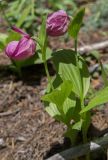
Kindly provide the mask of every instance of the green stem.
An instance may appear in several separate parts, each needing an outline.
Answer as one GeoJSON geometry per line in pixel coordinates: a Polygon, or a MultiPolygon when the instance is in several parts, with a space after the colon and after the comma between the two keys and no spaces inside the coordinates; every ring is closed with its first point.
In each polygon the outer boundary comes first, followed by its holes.
{"type": "Polygon", "coordinates": [[[21,79],[22,77],[22,72],[20,67],[17,67],[18,74],[21,79]]]}
{"type": "Polygon", "coordinates": [[[77,37],[75,40],[75,51],[77,54],[77,37]]]}
{"type": "Polygon", "coordinates": [[[49,83],[53,91],[53,89],[54,89],[52,84],[50,75],[48,69],[47,61],[44,61],[44,65],[46,74],[48,79],[48,83],[49,83]]]}
{"type": "MultiPolygon", "coordinates": [[[[74,42],[75,47],[76,59],[76,64],[79,69],[79,57],[77,49],[77,37],[74,42]]],[[[87,143],[87,134],[84,129],[83,131],[82,129],[83,139],[83,143],[87,143]]],[[[84,99],[82,95],[81,94],[80,100],[81,98],[81,108],[85,107],[84,106],[84,99]]],[[[86,156],[86,160],[90,160],[90,157],[88,153],[86,156]]],[[[83,118],[85,117],[80,117],[83,118]]]]}
{"type": "MultiPolygon", "coordinates": [[[[83,138],[83,142],[84,144],[88,142],[87,137],[87,132],[84,130],[86,129],[82,130],[83,138]]],[[[85,158],[87,159],[85,160],[90,160],[90,154],[88,153],[85,158]]]]}
{"type": "Polygon", "coordinates": [[[13,60],[11,60],[11,61],[14,67],[15,65],[17,73],[20,79],[21,77],[22,79],[22,74],[21,67],[17,64],[18,63],[13,60]]]}
{"type": "Polygon", "coordinates": [[[77,37],[74,42],[75,49],[76,57],[76,63],[78,68],[79,68],[79,64],[78,61],[79,61],[77,49],[77,37]]]}
{"type": "MultiPolygon", "coordinates": [[[[44,64],[46,74],[48,79],[48,83],[50,84],[52,90],[54,90],[51,80],[51,79],[48,68],[46,57],[46,43],[42,49],[42,57],[44,64]]],[[[46,41],[47,41],[47,40],[46,39],[46,41]]]]}

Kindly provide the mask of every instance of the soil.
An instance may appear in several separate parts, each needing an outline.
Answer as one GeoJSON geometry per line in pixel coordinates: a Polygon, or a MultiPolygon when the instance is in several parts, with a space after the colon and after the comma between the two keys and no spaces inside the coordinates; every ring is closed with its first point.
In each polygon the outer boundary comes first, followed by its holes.
{"type": "MultiPolygon", "coordinates": [[[[0,160],[43,160],[48,157],[52,155],[65,149],[70,147],[70,143],[68,139],[64,139],[64,134],[67,127],[56,121],[48,115],[45,111],[43,104],[40,99],[43,94],[44,94],[47,83],[47,79],[45,75],[43,66],[42,64],[34,66],[29,67],[23,70],[23,78],[19,79],[15,74],[10,71],[7,65],[11,63],[8,58],[2,53],[0,55],[0,160]]],[[[98,137],[102,136],[108,132],[108,106],[107,104],[99,109],[94,109],[92,119],[92,124],[90,130],[90,134],[94,137],[98,137]]],[[[88,40],[86,33],[80,36],[79,45],[91,42],[95,42],[105,40],[106,36],[103,39],[101,36],[101,32],[92,34],[88,40]]],[[[65,44],[60,38],[60,42],[58,44],[56,39],[51,39],[49,46],[50,45],[55,51],[57,47],[62,48],[68,48],[73,45],[73,41],[69,41],[65,44]]],[[[92,85],[94,89],[99,88],[102,84],[101,78],[97,77],[96,79],[92,79],[92,85]]],[[[97,157],[94,159],[101,160],[106,160],[106,156],[103,151],[98,159],[97,157]]]]}

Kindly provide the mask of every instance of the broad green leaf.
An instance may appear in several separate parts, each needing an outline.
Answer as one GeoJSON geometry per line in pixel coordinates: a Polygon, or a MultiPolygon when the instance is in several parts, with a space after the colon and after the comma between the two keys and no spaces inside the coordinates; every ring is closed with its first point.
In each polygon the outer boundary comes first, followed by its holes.
{"type": "Polygon", "coordinates": [[[23,11],[16,25],[18,27],[20,27],[24,22],[29,14],[31,9],[31,5],[30,5],[26,7],[23,11]]]}
{"type": "MultiPolygon", "coordinates": [[[[66,99],[63,105],[63,107],[64,119],[67,124],[71,123],[70,122],[73,118],[73,114],[76,104],[76,98],[74,93],[71,93],[69,97],[67,98],[66,99]]],[[[74,114],[74,116],[75,116],[75,115],[74,114]]]]}
{"type": "Polygon", "coordinates": [[[69,26],[69,27],[68,31],[70,36],[72,36],[75,40],[77,38],[79,31],[81,27],[84,15],[85,11],[85,8],[81,8],[71,22],[69,26]]]}
{"type": "Polygon", "coordinates": [[[43,96],[42,99],[44,101],[50,102],[56,104],[57,108],[58,106],[59,111],[62,111],[63,113],[63,104],[68,96],[69,96],[72,90],[72,86],[71,82],[67,81],[64,81],[60,86],[60,87],[54,90],[50,93],[43,96]]]}
{"type": "Polygon", "coordinates": [[[45,109],[51,117],[54,117],[62,115],[61,114],[58,109],[56,105],[54,103],[50,103],[49,106],[48,105],[45,109]]]}
{"type": "Polygon", "coordinates": [[[108,87],[105,88],[98,92],[96,96],[89,102],[88,106],[87,106],[83,109],[82,110],[80,113],[83,113],[88,111],[95,107],[104,103],[108,102],[108,87]]]}
{"type": "Polygon", "coordinates": [[[71,97],[73,98],[67,98],[64,103],[63,105],[63,109],[65,116],[70,110],[70,109],[75,107],[76,103],[75,96],[71,97]]]}
{"type": "Polygon", "coordinates": [[[78,96],[82,97],[83,93],[82,92],[82,82],[81,78],[80,71],[77,66],[76,61],[76,53],[74,51],[70,50],[62,50],[58,51],[54,53],[53,52],[52,58],[56,69],[58,74],[59,74],[63,81],[66,80],[68,80],[72,82],[73,86],[73,90],[78,96]]]}
{"type": "Polygon", "coordinates": [[[79,130],[80,132],[83,122],[82,118],[81,120],[75,123],[72,127],[72,129],[79,130]]]}
{"type": "Polygon", "coordinates": [[[76,100],[76,104],[73,111],[71,115],[75,122],[81,121],[80,120],[80,114],[79,114],[81,110],[81,103],[79,98],[77,96],[76,100]]]}
{"type": "Polygon", "coordinates": [[[102,76],[104,83],[105,86],[108,86],[108,82],[107,75],[106,71],[102,63],[100,62],[102,74],[102,76]]]}
{"type": "Polygon", "coordinates": [[[60,76],[58,75],[60,74],[56,74],[56,75],[53,80],[53,87],[56,88],[60,86],[60,83],[61,85],[63,81],[62,80],[60,76]]]}
{"type": "Polygon", "coordinates": [[[44,16],[43,18],[42,25],[41,25],[38,37],[38,41],[41,46],[43,47],[45,45],[46,37],[46,20],[47,16],[44,16]]]}
{"type": "Polygon", "coordinates": [[[57,107],[54,103],[49,103],[49,106],[45,107],[45,109],[49,115],[57,120],[62,122],[66,124],[65,122],[65,118],[59,111],[57,107]]]}
{"type": "Polygon", "coordinates": [[[80,71],[82,79],[83,87],[83,99],[85,97],[87,93],[90,86],[90,77],[87,65],[84,59],[80,56],[79,67],[80,65],[80,71]]]}

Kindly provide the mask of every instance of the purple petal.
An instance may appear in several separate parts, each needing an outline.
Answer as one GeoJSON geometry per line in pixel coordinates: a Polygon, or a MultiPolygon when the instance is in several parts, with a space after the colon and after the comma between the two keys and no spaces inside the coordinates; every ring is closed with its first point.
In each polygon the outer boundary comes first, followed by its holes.
{"type": "Polygon", "coordinates": [[[13,54],[16,49],[17,46],[19,42],[17,41],[13,41],[11,42],[7,45],[7,46],[5,50],[5,54],[6,53],[8,57],[13,58],[13,54]]]}
{"type": "Polygon", "coordinates": [[[29,38],[30,36],[25,32],[19,28],[15,27],[17,26],[12,26],[12,30],[14,30],[14,31],[23,35],[29,38]]]}

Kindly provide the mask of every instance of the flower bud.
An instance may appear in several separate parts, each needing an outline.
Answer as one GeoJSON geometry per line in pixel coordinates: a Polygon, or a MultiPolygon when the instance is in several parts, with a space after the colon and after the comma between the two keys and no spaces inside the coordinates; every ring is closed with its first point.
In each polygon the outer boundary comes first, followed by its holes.
{"type": "Polygon", "coordinates": [[[26,33],[22,31],[22,30],[15,27],[14,26],[13,30],[23,35],[23,37],[18,41],[13,41],[8,44],[5,50],[6,55],[10,58],[14,60],[24,60],[34,55],[35,54],[36,44],[32,38],[30,38],[30,36],[26,33]]]}
{"type": "Polygon", "coordinates": [[[58,11],[53,13],[49,15],[48,14],[46,25],[47,30],[47,34],[50,36],[59,36],[63,35],[67,32],[70,20],[70,19],[66,12],[62,10],[60,10],[58,11]]]}

